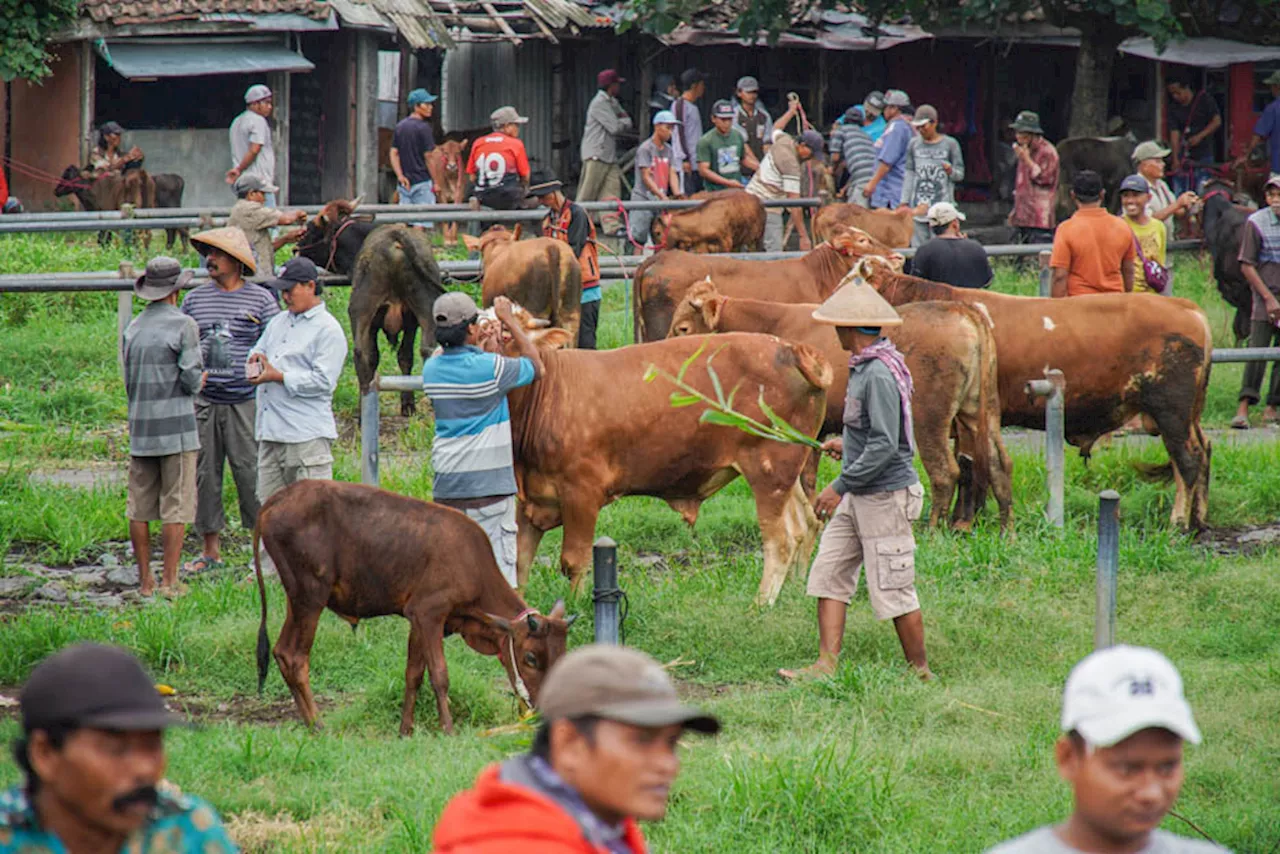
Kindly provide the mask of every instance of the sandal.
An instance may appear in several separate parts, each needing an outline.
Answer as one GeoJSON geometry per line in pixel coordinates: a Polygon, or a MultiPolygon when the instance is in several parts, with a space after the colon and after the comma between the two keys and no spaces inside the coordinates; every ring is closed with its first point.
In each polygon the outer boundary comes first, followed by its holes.
{"type": "Polygon", "coordinates": [[[1238,430],[1246,430],[1250,429],[1249,421],[1247,416],[1237,415],[1230,421],[1230,428],[1238,430]]]}
{"type": "Polygon", "coordinates": [[[190,575],[197,575],[220,570],[226,567],[225,562],[205,555],[203,555],[198,558],[183,564],[181,570],[183,574],[190,575]]]}
{"type": "Polygon", "coordinates": [[[1271,415],[1264,415],[1262,422],[1263,426],[1275,426],[1280,425],[1280,414],[1273,414],[1271,415]]]}
{"type": "Polygon", "coordinates": [[[172,586],[159,586],[156,591],[159,596],[169,600],[173,600],[189,594],[189,587],[181,581],[172,586]]]}

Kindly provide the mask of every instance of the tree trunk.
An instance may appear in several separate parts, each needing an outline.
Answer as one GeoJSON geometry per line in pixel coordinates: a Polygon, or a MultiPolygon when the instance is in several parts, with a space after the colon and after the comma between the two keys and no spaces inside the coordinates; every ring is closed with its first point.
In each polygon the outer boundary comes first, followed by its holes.
{"type": "Polygon", "coordinates": [[[1090,16],[1079,21],[1071,21],[1081,29],[1081,44],[1077,55],[1076,72],[1072,97],[1068,136],[1073,137],[1106,135],[1109,96],[1113,67],[1119,45],[1128,34],[1125,29],[1104,18],[1090,16]]]}

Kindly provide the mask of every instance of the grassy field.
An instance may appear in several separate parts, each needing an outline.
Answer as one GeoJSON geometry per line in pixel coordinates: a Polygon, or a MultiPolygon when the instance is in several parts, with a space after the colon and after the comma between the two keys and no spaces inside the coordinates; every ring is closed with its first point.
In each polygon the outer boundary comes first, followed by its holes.
{"type": "MultiPolygon", "coordinates": [[[[604,510],[597,531],[619,541],[621,576],[631,604],[625,639],[669,663],[683,693],[722,716],[727,728],[718,740],[689,739],[670,817],[648,829],[656,851],[775,852],[972,852],[1065,814],[1070,802],[1051,762],[1061,685],[1069,669],[1092,645],[1095,495],[1109,487],[1123,493],[1119,638],[1164,649],[1181,668],[1206,741],[1188,752],[1188,780],[1177,809],[1225,846],[1259,854],[1280,851],[1280,642],[1277,549],[1225,555],[1166,529],[1172,487],[1139,480],[1132,463],[1164,461],[1162,449],[1125,446],[1100,449],[1088,467],[1068,457],[1067,528],[1057,532],[1040,522],[1045,472],[1036,455],[1015,450],[1016,539],[1001,539],[988,512],[972,536],[921,532],[918,582],[937,682],[923,686],[905,672],[892,628],[874,622],[864,599],[853,604],[842,669],[830,682],[785,686],[772,673],[811,659],[817,641],[812,608],[798,579],[789,580],[776,607],[762,611],[751,604],[762,566],[750,494],[740,481],[707,504],[694,532],[660,501],[627,498],[604,510]]],[[[0,614],[0,686],[17,686],[42,656],[80,638],[111,640],[135,650],[203,726],[171,735],[171,779],[221,808],[241,843],[253,851],[425,851],[441,806],[486,764],[527,747],[529,732],[487,731],[516,721],[516,709],[498,662],[446,641],[458,737],[440,736],[428,691],[418,705],[418,735],[396,739],[408,624],[393,618],[363,623],[355,633],[331,614],[323,617],[313,656],[313,678],[327,729],[311,735],[296,722],[284,683],[274,671],[262,700],[253,693],[257,588],[242,583],[243,562],[223,577],[196,580],[183,600],[121,610],[32,606],[0,614]]],[[[67,564],[122,550],[124,488],[75,489],[32,484],[31,471],[116,465],[125,460],[124,399],[114,360],[114,296],[0,298],[0,555],[67,564]]],[[[1218,442],[1209,517],[1222,528],[1275,522],[1280,515],[1280,445],[1218,442]]],[[[421,415],[384,427],[384,487],[428,497],[430,420],[421,415]]],[[[0,272],[112,268],[121,259],[80,243],[24,238],[0,244],[0,272]]],[[[1199,263],[1181,254],[1174,288],[1207,307],[1216,333],[1226,333],[1226,311],[1199,263]]],[[[358,478],[358,454],[349,429],[356,410],[355,381],[348,366],[335,405],[347,429],[336,456],[338,477],[358,478]]],[[[548,567],[560,544],[557,533],[545,539],[529,600],[544,609],[568,589],[548,567]]],[[[1240,368],[1217,366],[1206,421],[1220,427],[1232,413],[1240,368]]],[[[602,346],[620,346],[630,335],[623,292],[612,287],[602,311],[602,346]]],[[[1035,280],[1002,266],[997,285],[1003,291],[1032,293],[1035,280]]],[[[573,632],[579,644],[591,636],[591,603],[583,598],[570,606],[584,615],[573,632]]],[[[274,587],[269,596],[273,634],[283,618],[284,596],[274,587]]],[[[328,301],[345,326],[346,295],[335,289],[328,301]]],[[[1189,826],[1171,816],[1165,827],[1192,836],[1189,826]]],[[[0,719],[0,740],[16,733],[14,721],[0,719]]],[[[8,763],[0,766],[0,785],[17,778],[8,763]]]]}

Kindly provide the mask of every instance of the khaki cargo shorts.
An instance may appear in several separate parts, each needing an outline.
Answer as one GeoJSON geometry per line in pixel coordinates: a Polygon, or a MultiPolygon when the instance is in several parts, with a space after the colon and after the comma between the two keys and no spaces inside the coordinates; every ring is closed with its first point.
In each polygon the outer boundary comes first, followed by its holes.
{"type": "Polygon", "coordinates": [[[192,451],[154,457],[131,456],[128,475],[126,515],[129,520],[138,521],[190,524],[195,521],[197,464],[198,451],[192,451]]]}
{"type": "Polygon", "coordinates": [[[313,479],[333,480],[331,440],[326,438],[317,438],[297,443],[285,443],[262,440],[258,446],[257,471],[257,499],[264,503],[272,494],[297,481],[313,479]]]}
{"type": "Polygon", "coordinates": [[[807,592],[810,596],[850,603],[856,593],[861,570],[865,567],[868,595],[877,620],[889,620],[912,612],[920,608],[914,585],[915,573],[914,559],[915,543],[910,521],[919,517],[923,506],[923,487],[918,483],[896,491],[858,495],[845,494],[825,528],[809,576],[807,592]]]}

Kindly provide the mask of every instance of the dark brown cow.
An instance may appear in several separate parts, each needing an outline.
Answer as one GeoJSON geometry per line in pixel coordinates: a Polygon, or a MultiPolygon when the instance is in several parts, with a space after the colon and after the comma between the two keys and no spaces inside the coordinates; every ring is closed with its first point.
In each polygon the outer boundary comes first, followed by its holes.
{"type": "MultiPolygon", "coordinates": [[[[154,180],[145,169],[139,168],[128,169],[119,174],[109,174],[94,178],[90,169],[72,165],[67,167],[54,189],[54,195],[60,197],[70,194],[75,196],[85,211],[104,211],[119,210],[128,205],[136,209],[156,207],[156,189],[154,180]]],[[[149,229],[141,229],[143,247],[149,249],[151,236],[149,229]]],[[[112,233],[108,231],[100,231],[98,238],[99,243],[104,245],[110,241],[112,233]]]]}
{"type": "MultiPolygon", "coordinates": [[[[886,333],[904,355],[916,386],[913,401],[914,438],[932,490],[930,525],[938,525],[950,506],[962,471],[951,443],[953,429],[960,441],[960,453],[973,459],[973,489],[964,491],[951,516],[954,528],[970,529],[975,509],[965,500],[970,495],[984,495],[989,481],[999,504],[1002,528],[1011,529],[1011,461],[1001,439],[995,344],[986,318],[977,310],[959,303],[931,302],[900,307],[904,325],[886,329],[886,333]]],[[[710,281],[694,285],[676,311],[671,336],[739,331],[764,333],[813,346],[834,366],[834,377],[828,391],[823,433],[840,433],[843,427],[844,395],[848,380],[848,354],[843,350],[833,327],[812,321],[817,304],[785,304],[723,296],[710,281]]]]}
{"type": "Polygon", "coordinates": [[[758,251],[762,245],[766,216],[763,203],[752,194],[739,190],[725,190],[712,193],[696,208],[663,212],[653,220],[652,229],[655,245],[665,249],[675,249],[698,253],[722,253],[734,251],[758,251]]]}
{"type": "Polygon", "coordinates": [[[506,296],[533,316],[551,321],[549,325],[565,329],[573,336],[567,346],[575,346],[580,322],[582,282],[580,264],[567,243],[547,237],[520,240],[520,225],[511,232],[500,225],[489,228],[479,239],[463,234],[463,241],[469,250],[481,252],[483,272],[482,300],[484,307],[490,307],[497,296],[506,296]]]}
{"type": "Polygon", "coordinates": [[[997,346],[999,389],[1004,424],[1044,429],[1044,405],[1025,394],[1026,382],[1043,378],[1046,369],[1061,369],[1066,380],[1065,437],[1087,458],[1095,441],[1140,414],[1156,428],[1169,454],[1177,490],[1171,522],[1183,528],[1203,526],[1207,513],[1211,444],[1200,424],[1211,367],[1212,339],[1205,313],[1192,301],[1149,294],[1112,294],[1056,299],[1014,296],[952,287],[896,273],[872,258],[861,263],[869,281],[894,305],[931,300],[956,300],[981,308],[990,315],[997,346]]]}
{"type": "Polygon", "coordinates": [[[561,569],[581,591],[591,557],[596,521],[601,508],[622,495],[646,495],[662,498],[693,525],[701,503],[742,474],[753,490],[763,542],[764,571],[756,601],[772,605],[789,569],[801,569],[808,560],[819,526],[799,478],[811,457],[809,447],[757,437],[734,428],[700,423],[703,405],[673,408],[669,400],[675,386],[660,377],[648,383],[642,378],[651,364],[672,374],[701,346],[705,354],[688,370],[685,380],[705,393],[714,394],[705,361],[709,356],[725,391],[740,385],[734,408],[767,423],[757,404],[762,389],[767,405],[796,428],[814,436],[823,418],[831,368],[813,348],[761,335],[738,334],[681,338],[605,351],[555,351],[544,345],[567,335],[560,329],[541,333],[545,372],[536,383],[509,393],[516,470],[520,493],[518,577],[522,588],[544,532],[564,525],[561,569]]]}
{"type": "Polygon", "coordinates": [[[1075,137],[1062,140],[1055,145],[1059,156],[1059,177],[1055,197],[1055,209],[1058,222],[1066,221],[1076,210],[1070,196],[1074,176],[1085,169],[1097,172],[1102,179],[1104,190],[1103,204],[1114,213],[1119,212],[1119,184],[1134,170],[1131,158],[1136,146],[1136,139],[1130,135],[1107,137],[1075,137]]]}
{"type": "Polygon", "coordinates": [[[267,604],[259,551],[259,539],[275,563],[288,600],[286,617],[273,654],[304,722],[318,728],[318,710],[309,684],[310,654],[321,613],[327,608],[355,627],[361,619],[400,614],[411,623],[400,735],[412,734],[415,702],[425,671],[429,672],[442,730],[452,734],[453,724],[448,702],[448,674],[443,645],[444,637],[457,633],[476,651],[499,658],[515,691],[528,703],[535,704],[544,674],[565,651],[568,626],[561,601],[545,617],[529,607],[509,585],[496,564],[488,538],[478,524],[459,511],[363,485],[321,480],[296,482],[271,496],[260,510],[254,537],[254,556],[262,613],[256,652],[260,693],[268,670],[267,604]]]}
{"type": "Polygon", "coordinates": [[[1234,308],[1233,331],[1238,342],[1249,337],[1252,306],[1252,288],[1244,276],[1238,255],[1250,210],[1236,203],[1232,186],[1218,179],[1207,183],[1202,199],[1201,217],[1205,246],[1212,256],[1214,277],[1219,291],[1225,301],[1234,308]]]}
{"type": "Polygon", "coordinates": [[[914,211],[906,206],[900,206],[896,210],[880,209],[870,209],[853,203],[839,203],[822,206],[813,219],[814,240],[828,240],[840,227],[851,227],[863,230],[872,237],[890,248],[902,248],[910,246],[914,230],[914,211]]]}
{"type": "Polygon", "coordinates": [[[636,271],[633,286],[636,341],[657,341],[667,336],[675,309],[691,285],[710,277],[723,295],[791,303],[821,303],[830,295],[845,277],[858,257],[869,254],[886,255],[901,260],[891,249],[859,229],[840,227],[830,239],[802,257],[775,261],[752,261],[675,251],[664,251],[646,259],[636,271]]]}

